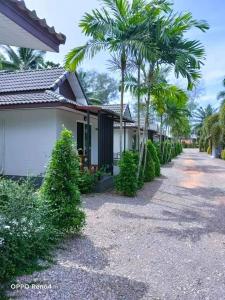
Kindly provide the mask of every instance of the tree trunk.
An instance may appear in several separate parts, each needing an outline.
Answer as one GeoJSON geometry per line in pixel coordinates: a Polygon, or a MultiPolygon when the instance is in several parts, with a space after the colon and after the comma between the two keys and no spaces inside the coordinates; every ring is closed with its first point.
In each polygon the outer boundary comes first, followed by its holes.
{"type": "Polygon", "coordinates": [[[141,66],[139,63],[138,68],[138,100],[137,98],[138,102],[138,125],[137,140],[137,149],[139,153],[140,149],[140,76],[141,70],[141,66]]]}
{"type": "Polygon", "coordinates": [[[163,117],[161,114],[160,119],[160,147],[162,153],[162,129],[163,117]]]}
{"type": "Polygon", "coordinates": [[[123,117],[123,113],[124,95],[124,89],[125,79],[126,61],[126,56],[124,50],[121,56],[121,94],[120,111],[120,158],[121,158],[123,150],[123,117]]]}
{"type": "Polygon", "coordinates": [[[146,110],[145,123],[143,136],[143,140],[141,145],[139,161],[137,176],[139,179],[141,167],[142,165],[144,149],[146,141],[148,137],[149,118],[150,101],[151,95],[151,86],[153,78],[155,64],[154,66],[154,63],[150,65],[150,68],[148,74],[148,79],[147,77],[148,83],[148,93],[146,103],[146,110]]]}

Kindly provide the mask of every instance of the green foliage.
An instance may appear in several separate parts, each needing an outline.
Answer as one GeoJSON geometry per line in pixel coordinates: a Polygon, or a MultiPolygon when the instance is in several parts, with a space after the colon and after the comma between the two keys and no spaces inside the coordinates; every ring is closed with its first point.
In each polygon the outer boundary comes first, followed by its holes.
{"type": "Polygon", "coordinates": [[[163,143],[162,141],[162,147],[161,145],[162,151],[160,150],[160,146],[157,145],[159,144],[156,144],[158,155],[161,158],[160,163],[163,165],[169,162],[174,158],[183,152],[183,148],[181,143],[179,142],[164,141],[163,143]]]}
{"type": "Polygon", "coordinates": [[[48,207],[39,199],[39,195],[34,189],[30,181],[19,182],[20,183],[9,180],[1,179],[0,182],[0,283],[5,282],[13,278],[14,276],[29,272],[38,267],[38,260],[43,259],[49,259],[50,252],[60,236],[58,231],[54,229],[47,215],[48,207]]]}
{"type": "Polygon", "coordinates": [[[148,145],[147,143],[147,148],[146,163],[145,167],[144,178],[145,182],[149,182],[153,180],[154,180],[155,176],[155,163],[151,154],[150,150],[148,146],[148,145]]]}
{"type": "Polygon", "coordinates": [[[224,161],[225,160],[225,149],[221,151],[221,157],[224,161]]]}
{"type": "Polygon", "coordinates": [[[107,73],[100,73],[96,71],[87,71],[79,70],[78,75],[87,96],[93,105],[94,100],[98,100],[100,104],[106,104],[118,97],[118,82],[107,73]]]}
{"type": "Polygon", "coordinates": [[[149,151],[152,158],[155,164],[155,176],[160,176],[160,162],[157,152],[155,145],[153,144],[151,140],[149,140],[147,141],[147,145],[148,151],[149,151]]]}
{"type": "Polygon", "coordinates": [[[90,173],[89,171],[85,170],[86,171],[81,171],[78,178],[78,187],[81,194],[87,194],[93,192],[93,190],[95,186],[97,179],[95,175],[90,173]]]}
{"type": "Polygon", "coordinates": [[[215,147],[218,147],[221,141],[221,124],[220,126],[219,122],[218,122],[214,124],[213,125],[211,129],[211,133],[212,143],[215,147]]]}
{"type": "Polygon", "coordinates": [[[51,209],[50,216],[55,227],[66,232],[79,232],[85,224],[85,214],[81,208],[80,193],[78,189],[79,165],[79,160],[76,152],[71,130],[63,129],[60,137],[53,150],[51,158],[41,190],[41,194],[43,198],[47,203],[51,209]]]}
{"type": "Polygon", "coordinates": [[[121,158],[119,162],[120,172],[118,176],[116,176],[115,182],[116,190],[126,196],[132,197],[135,196],[138,189],[137,174],[137,168],[138,170],[137,161],[137,154],[131,151],[127,151],[123,153],[121,158]]]}

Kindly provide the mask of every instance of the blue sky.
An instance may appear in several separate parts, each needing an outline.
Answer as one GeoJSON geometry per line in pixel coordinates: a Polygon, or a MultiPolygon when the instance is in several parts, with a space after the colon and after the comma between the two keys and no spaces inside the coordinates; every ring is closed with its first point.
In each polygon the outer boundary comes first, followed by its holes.
{"type": "MultiPolygon", "coordinates": [[[[204,94],[200,97],[199,101],[200,105],[204,106],[211,102],[215,106],[219,103],[216,99],[217,94],[222,88],[222,80],[225,75],[225,24],[224,20],[225,4],[225,0],[175,0],[174,2],[176,11],[191,11],[196,19],[204,19],[208,21],[211,28],[207,33],[203,34],[198,31],[194,31],[189,34],[190,38],[195,39],[199,39],[205,46],[207,55],[207,59],[202,71],[205,90],[204,94]]],[[[54,25],[57,31],[63,32],[67,37],[67,41],[65,46],[61,46],[59,54],[51,53],[47,53],[47,58],[59,62],[63,61],[66,53],[72,48],[83,44],[86,40],[79,27],[79,22],[85,12],[89,11],[94,8],[100,7],[100,2],[97,0],[66,0],[62,1],[48,0],[25,0],[28,8],[36,10],[38,15],[47,19],[48,25],[54,25]]],[[[85,69],[97,69],[101,71],[107,71],[107,55],[102,54],[97,56],[92,60],[86,60],[82,66],[85,69]]]]}

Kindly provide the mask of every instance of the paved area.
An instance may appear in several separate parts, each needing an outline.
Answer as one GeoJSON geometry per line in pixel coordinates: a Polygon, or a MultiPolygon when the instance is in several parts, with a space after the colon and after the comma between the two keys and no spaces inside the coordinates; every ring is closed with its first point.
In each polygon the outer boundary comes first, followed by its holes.
{"type": "Polygon", "coordinates": [[[62,249],[57,252],[57,264],[45,271],[28,277],[21,278],[21,282],[51,284],[51,288],[45,290],[23,289],[14,293],[19,299],[69,299],[73,300],[100,299],[124,299],[128,300],[149,299],[188,299],[225,299],[225,162],[211,158],[205,154],[200,153],[196,150],[185,150],[184,154],[163,169],[161,178],[149,184],[133,199],[121,197],[113,194],[94,195],[85,199],[86,210],[88,215],[87,226],[82,237],[67,242],[62,249]]]}

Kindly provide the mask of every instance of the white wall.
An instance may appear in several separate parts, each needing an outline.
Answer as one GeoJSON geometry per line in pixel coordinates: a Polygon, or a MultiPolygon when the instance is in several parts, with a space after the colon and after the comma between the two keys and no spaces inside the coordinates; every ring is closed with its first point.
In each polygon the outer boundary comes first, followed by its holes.
{"type": "MultiPolygon", "coordinates": [[[[72,131],[75,141],[77,140],[77,122],[79,122],[88,123],[83,119],[86,115],[85,113],[72,111],[68,110],[58,109],[57,112],[57,137],[59,137],[60,133],[61,129],[62,131],[63,126],[72,131]]],[[[91,163],[97,165],[98,163],[98,123],[97,116],[94,116],[90,115],[91,135],[91,140],[92,144],[91,151],[91,163]]]]}
{"type": "MultiPolygon", "coordinates": [[[[38,109],[20,109],[0,110],[0,172],[4,170],[4,175],[25,176],[36,176],[44,174],[51,155],[52,150],[63,126],[63,125],[73,132],[75,142],[77,138],[77,121],[84,121],[85,114],[79,113],[80,112],[68,111],[57,108],[40,108],[38,109]]],[[[98,164],[98,126],[97,117],[91,115],[90,119],[90,123],[92,126],[92,145],[91,156],[92,164],[98,164]]]]}
{"type": "Polygon", "coordinates": [[[0,113],[0,170],[4,169],[4,175],[31,176],[36,176],[44,173],[54,144],[56,139],[56,109],[46,109],[33,109],[1,110],[0,113]]]}
{"type": "MultiPolygon", "coordinates": [[[[132,128],[126,128],[126,150],[132,150],[133,137],[136,133],[135,134],[136,130],[132,128]]],[[[114,126],[114,151],[113,149],[114,154],[116,154],[120,152],[120,129],[116,127],[116,129],[114,126]]],[[[122,146],[124,150],[124,130],[123,128],[122,141],[122,146]]]]}

